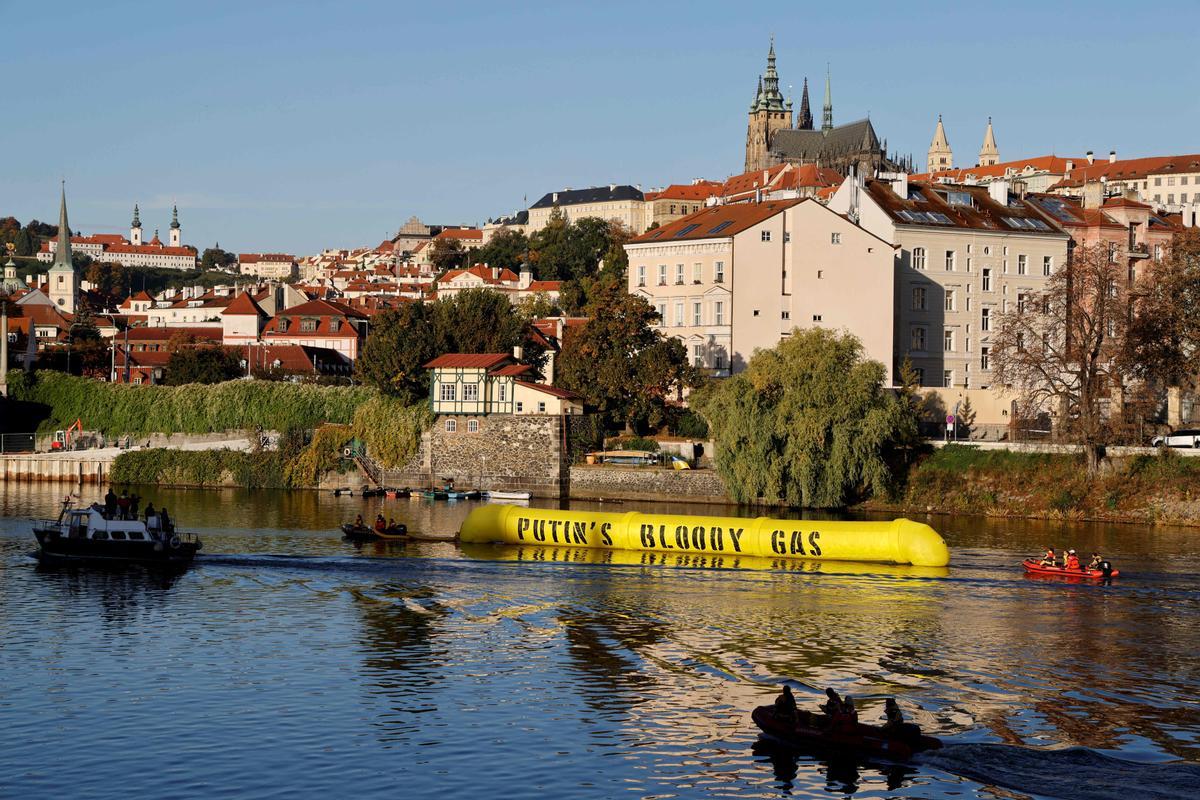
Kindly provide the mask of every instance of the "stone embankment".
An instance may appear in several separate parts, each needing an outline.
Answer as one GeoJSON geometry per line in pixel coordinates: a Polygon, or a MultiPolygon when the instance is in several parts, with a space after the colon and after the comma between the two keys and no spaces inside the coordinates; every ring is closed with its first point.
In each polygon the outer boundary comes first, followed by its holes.
{"type": "MultiPolygon", "coordinates": [[[[120,453],[128,451],[122,447],[103,447],[83,450],[0,454],[0,481],[45,482],[57,482],[83,484],[103,484],[107,481],[113,462],[120,453]]],[[[175,440],[168,446],[181,450],[206,450],[221,449],[250,450],[250,442],[244,437],[183,435],[172,437],[165,436],[139,437],[131,449],[138,449],[148,441],[175,440]]]]}
{"type": "Polygon", "coordinates": [[[570,466],[569,483],[569,496],[574,499],[620,499],[701,503],[729,503],[724,482],[714,470],[678,470],[653,467],[625,467],[590,465],[570,466]]]}

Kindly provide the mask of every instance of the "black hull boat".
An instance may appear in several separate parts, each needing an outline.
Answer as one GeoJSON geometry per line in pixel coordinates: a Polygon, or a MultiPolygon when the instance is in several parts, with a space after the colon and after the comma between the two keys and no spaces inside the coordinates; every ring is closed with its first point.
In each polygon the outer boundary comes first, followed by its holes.
{"type": "Polygon", "coordinates": [[[34,522],[33,531],[39,547],[37,555],[40,562],[47,565],[88,564],[118,565],[131,564],[168,567],[187,567],[203,545],[195,535],[174,529],[164,530],[139,520],[108,519],[99,505],[72,510],[69,503],[64,503],[64,509],[57,520],[39,520],[34,522]]]}
{"type": "Polygon", "coordinates": [[[389,527],[383,531],[378,531],[371,527],[346,523],[341,526],[344,538],[354,541],[391,540],[408,540],[406,524],[397,524],[389,527]]]}
{"type": "Polygon", "coordinates": [[[880,727],[857,723],[838,728],[825,715],[799,711],[794,719],[780,718],[773,706],[759,706],[752,713],[752,720],[765,734],[781,744],[798,749],[817,748],[832,751],[855,753],[868,756],[883,757],[896,761],[907,761],[916,753],[942,747],[941,741],[933,737],[922,735],[916,725],[905,725],[893,731],[880,727]]]}

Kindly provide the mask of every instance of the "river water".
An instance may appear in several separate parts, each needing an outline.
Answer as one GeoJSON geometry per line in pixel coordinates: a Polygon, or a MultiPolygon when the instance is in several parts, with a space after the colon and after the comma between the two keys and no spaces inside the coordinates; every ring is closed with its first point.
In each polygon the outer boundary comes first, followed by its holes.
{"type": "MultiPolygon", "coordinates": [[[[951,546],[953,566],[942,570],[830,563],[745,563],[720,569],[698,568],[667,558],[626,565],[590,563],[586,551],[460,547],[450,541],[357,546],[341,541],[336,525],[360,512],[369,519],[379,510],[426,534],[452,534],[472,505],[275,492],[141,490],[206,543],[196,567],[174,580],[137,571],[40,570],[29,557],[34,547],[27,517],[55,514],[62,486],[0,485],[0,796],[13,798],[494,796],[551,798],[786,797],[1188,797],[1200,787],[1200,530],[929,517],[951,546]],[[888,695],[948,747],[905,767],[778,751],[759,741],[748,711],[771,700],[783,681],[792,684],[802,705],[815,706],[825,685],[855,696],[864,722],[876,720],[888,695]],[[1049,545],[1102,550],[1123,572],[1109,587],[1025,578],[1017,562],[1049,545]]],[[[714,508],[629,502],[619,509],[711,513],[714,508]]]]}

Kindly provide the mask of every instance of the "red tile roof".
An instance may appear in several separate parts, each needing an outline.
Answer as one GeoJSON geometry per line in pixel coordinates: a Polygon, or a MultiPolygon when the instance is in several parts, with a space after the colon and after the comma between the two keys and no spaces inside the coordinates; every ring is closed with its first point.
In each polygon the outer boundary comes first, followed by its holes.
{"type": "Polygon", "coordinates": [[[634,238],[631,243],[664,243],[687,240],[730,237],[764,221],[805,200],[790,199],[751,203],[721,205],[706,208],[634,238]]]}
{"type": "Polygon", "coordinates": [[[444,230],[435,236],[434,239],[442,239],[477,240],[482,241],[483,234],[481,230],[475,229],[464,229],[450,228],[444,230]]]}
{"type": "Polygon", "coordinates": [[[557,292],[561,290],[562,281],[540,280],[531,281],[528,291],[537,292],[557,292]]]}
{"type": "MultiPolygon", "coordinates": [[[[132,327],[128,329],[128,339],[130,343],[164,342],[176,337],[190,337],[203,342],[217,342],[221,341],[223,333],[221,326],[190,326],[188,327],[132,327]]],[[[117,335],[122,343],[126,340],[126,332],[117,335]]]]}
{"type": "Polygon", "coordinates": [[[224,315],[235,315],[264,317],[268,316],[258,303],[253,299],[249,293],[243,292],[236,297],[221,313],[224,315]]]}
{"type": "Polygon", "coordinates": [[[259,254],[251,253],[238,254],[238,263],[269,262],[289,263],[295,261],[295,256],[289,254],[275,253],[263,253],[259,254]]]}
{"type": "Polygon", "coordinates": [[[437,357],[424,365],[425,369],[444,368],[464,368],[485,369],[489,370],[513,358],[510,354],[499,353],[487,354],[467,354],[451,353],[437,357]]]}
{"type": "Polygon", "coordinates": [[[533,368],[525,364],[511,364],[499,368],[488,373],[493,376],[500,377],[519,376],[531,371],[533,368]]]}
{"type": "Polygon", "coordinates": [[[438,283],[447,283],[464,274],[471,274],[490,284],[515,283],[519,281],[519,275],[506,268],[499,270],[499,279],[492,277],[492,268],[482,265],[476,265],[467,269],[449,270],[438,283]]]}
{"type": "Polygon", "coordinates": [[[1073,170],[1051,188],[1074,188],[1083,186],[1087,182],[1099,181],[1102,177],[1109,181],[1125,181],[1142,179],[1152,174],[1172,174],[1182,172],[1200,172],[1200,154],[1187,154],[1189,155],[1163,156],[1118,160],[1113,162],[1099,161],[1089,165],[1086,161],[1076,164],[1073,170]]]}
{"type": "Polygon", "coordinates": [[[692,184],[673,184],[660,191],[646,193],[644,200],[649,201],[660,199],[667,200],[687,200],[704,201],[709,197],[718,194],[722,186],[720,181],[700,181],[692,184]]]}
{"type": "Polygon", "coordinates": [[[979,165],[910,175],[909,179],[918,181],[939,180],[947,180],[951,182],[961,182],[969,178],[1004,177],[1011,169],[1016,177],[1026,171],[1048,173],[1058,175],[1066,173],[1066,165],[1068,161],[1073,161],[1075,165],[1086,164],[1086,159],[1060,157],[1051,155],[1021,160],[1008,161],[986,166],[979,165]]]}
{"type": "Polygon", "coordinates": [[[363,317],[362,313],[356,309],[336,301],[316,299],[278,312],[278,316],[292,317],[297,316],[338,316],[358,319],[363,317]]]}
{"type": "Polygon", "coordinates": [[[1036,210],[1028,200],[1016,200],[1016,205],[999,203],[990,196],[988,187],[976,185],[950,185],[908,181],[908,197],[899,197],[887,181],[872,179],[865,182],[865,190],[890,217],[894,224],[902,226],[920,226],[945,229],[963,229],[986,230],[1006,233],[1015,232],[1036,235],[1064,236],[1063,232],[1036,210]],[[954,192],[971,196],[971,204],[949,203],[944,194],[954,192]],[[1009,220],[1031,220],[1024,224],[1015,224],[1009,220]]]}
{"type": "Polygon", "coordinates": [[[576,400],[582,400],[581,396],[571,391],[543,384],[518,380],[514,382],[523,387],[544,393],[561,399],[576,400]]]}

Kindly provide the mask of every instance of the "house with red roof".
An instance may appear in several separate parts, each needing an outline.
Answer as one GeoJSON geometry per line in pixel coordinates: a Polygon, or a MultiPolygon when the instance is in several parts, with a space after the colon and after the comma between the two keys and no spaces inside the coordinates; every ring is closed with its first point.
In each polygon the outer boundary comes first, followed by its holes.
{"type": "Polygon", "coordinates": [[[351,361],[356,360],[363,341],[366,337],[368,316],[361,311],[336,301],[326,300],[313,300],[279,311],[263,328],[261,338],[265,344],[291,344],[322,348],[337,351],[351,361]]]}
{"type": "Polygon", "coordinates": [[[436,282],[437,297],[452,297],[463,290],[485,288],[505,293],[514,304],[526,297],[544,294],[552,300],[557,300],[561,290],[561,281],[534,280],[530,270],[524,269],[518,274],[506,268],[491,267],[485,264],[464,269],[450,270],[436,282]]]}
{"type": "Polygon", "coordinates": [[[239,272],[244,275],[252,275],[270,279],[287,280],[294,278],[297,273],[297,263],[295,255],[279,253],[243,253],[237,255],[239,272]]]}
{"type": "Polygon", "coordinates": [[[438,424],[449,434],[459,433],[470,434],[483,432],[481,418],[493,415],[576,415],[584,413],[582,398],[572,392],[537,381],[531,367],[521,363],[512,355],[503,353],[481,354],[450,353],[440,356],[427,363],[424,368],[431,370],[431,409],[439,418],[438,424]]]}

